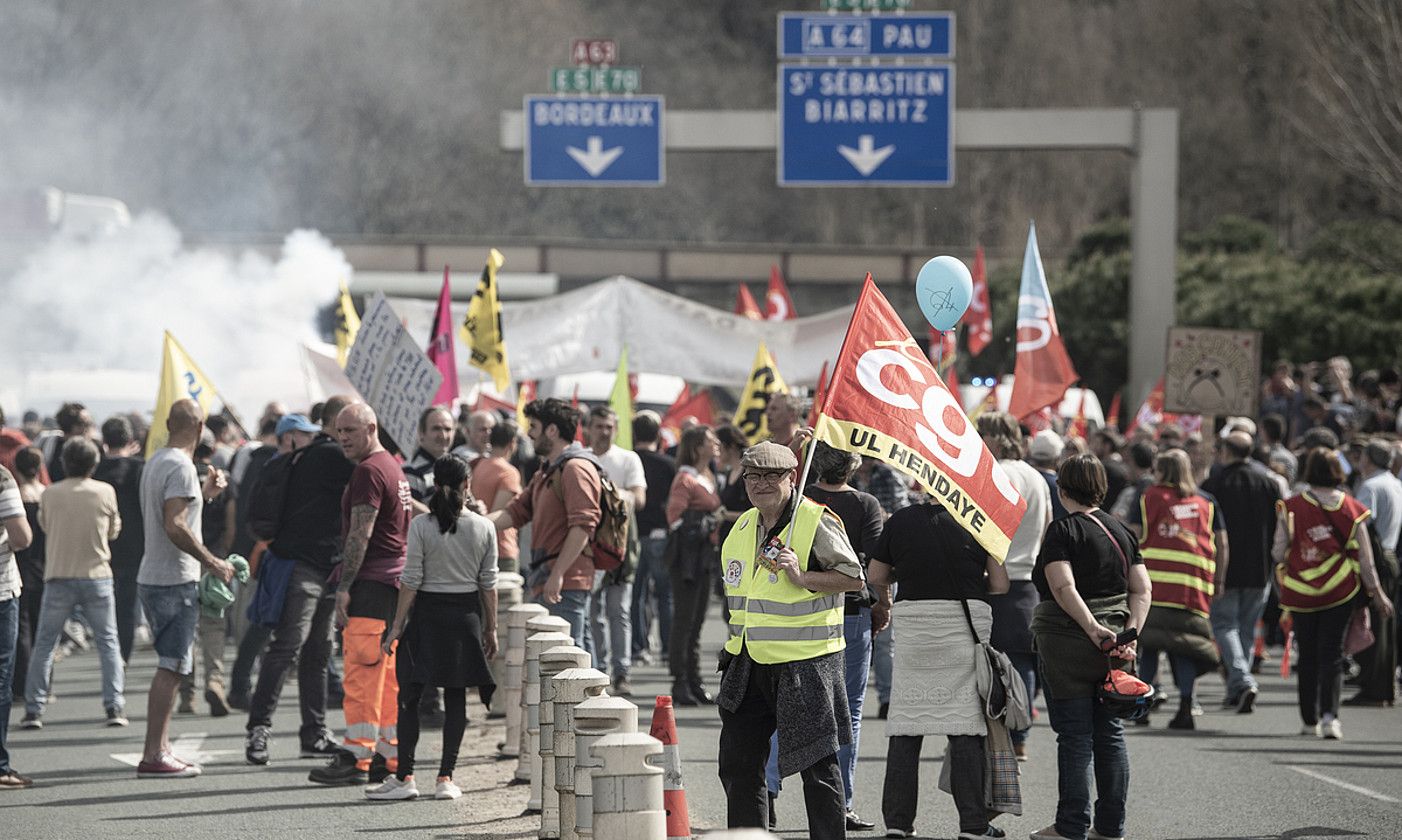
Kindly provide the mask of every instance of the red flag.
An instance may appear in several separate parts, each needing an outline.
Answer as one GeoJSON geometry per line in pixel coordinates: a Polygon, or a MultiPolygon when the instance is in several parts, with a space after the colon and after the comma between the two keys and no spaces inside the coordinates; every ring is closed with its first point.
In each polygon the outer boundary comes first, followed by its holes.
{"type": "Polygon", "coordinates": [[[762,320],[763,316],[755,300],[746,285],[741,283],[738,291],[734,310],[734,314],[739,315],[755,320],[762,320]]]}
{"type": "Polygon", "coordinates": [[[807,421],[807,425],[811,427],[816,425],[820,406],[824,400],[828,374],[829,362],[825,360],[820,370],[820,373],[814,393],[815,397],[807,421]]]}
{"type": "Polygon", "coordinates": [[[1180,426],[1184,432],[1189,434],[1202,430],[1202,415],[1165,413],[1163,409],[1165,394],[1165,379],[1161,376],[1139,409],[1131,422],[1127,433],[1131,433],[1141,425],[1175,424],[1180,426]]]}
{"type": "Polygon", "coordinates": [[[1043,407],[1058,405],[1066,391],[1078,378],[1060,335],[1036,239],[1035,225],[1029,231],[1022,273],[1018,307],[1015,376],[1008,413],[1022,421],[1043,407]]]}
{"type": "Polygon", "coordinates": [[[444,277],[432,328],[430,341],[426,354],[442,374],[443,378],[439,389],[433,398],[432,405],[451,405],[459,396],[458,380],[453,337],[453,321],[451,313],[450,269],[445,264],[444,277]]]}
{"type": "Polygon", "coordinates": [[[960,321],[968,325],[968,348],[971,355],[978,356],[992,340],[992,320],[983,249],[980,244],[976,249],[972,273],[973,289],[969,307],[960,321]]]}
{"type": "Polygon", "coordinates": [[[929,331],[929,352],[931,361],[944,380],[947,388],[962,404],[962,398],[957,374],[956,363],[958,354],[957,329],[940,332],[931,327],[929,331]]]}
{"type": "Polygon", "coordinates": [[[868,273],[824,398],[815,437],[835,447],[878,458],[911,477],[936,498],[991,555],[1003,559],[1027,506],[962,409],[868,273]]]}
{"type": "Polygon", "coordinates": [[[1120,424],[1119,418],[1121,407],[1121,391],[1117,391],[1112,398],[1112,401],[1109,412],[1106,418],[1106,426],[1118,429],[1120,424]]]}
{"type": "Polygon", "coordinates": [[[708,388],[692,393],[689,386],[684,384],[683,388],[674,402],[667,410],[661,421],[661,427],[670,432],[674,440],[679,440],[682,423],[689,417],[693,417],[702,425],[714,425],[714,412],[708,388]]]}
{"type": "Polygon", "coordinates": [[[777,265],[772,265],[766,300],[765,320],[778,321],[793,319],[797,317],[793,302],[782,275],[777,265]]]}
{"type": "Polygon", "coordinates": [[[1079,437],[1083,440],[1087,439],[1088,433],[1088,426],[1086,416],[1086,396],[1089,389],[1082,388],[1079,402],[1077,412],[1072,421],[1069,431],[1070,435],[1079,437]]]}

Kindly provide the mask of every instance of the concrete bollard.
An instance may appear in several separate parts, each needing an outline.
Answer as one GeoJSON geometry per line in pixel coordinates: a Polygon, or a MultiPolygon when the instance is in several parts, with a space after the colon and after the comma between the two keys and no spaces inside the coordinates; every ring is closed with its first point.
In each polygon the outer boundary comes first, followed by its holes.
{"type": "Polygon", "coordinates": [[[548,615],[545,607],[537,604],[520,604],[507,609],[505,622],[507,628],[503,700],[506,714],[506,736],[499,754],[505,757],[515,757],[519,755],[523,720],[524,659],[525,655],[526,623],[529,618],[548,615]]]}
{"type": "MultiPolygon", "coordinates": [[[[498,576],[496,591],[498,599],[498,653],[489,664],[497,689],[493,695],[488,717],[492,719],[504,718],[509,705],[509,685],[508,674],[510,670],[509,656],[510,642],[509,610],[520,603],[523,580],[520,575],[502,571],[498,576]]],[[[519,685],[519,673],[516,680],[519,685]]],[[[502,750],[501,755],[508,755],[502,750]]],[[[521,639],[524,643],[524,633],[521,639]]]]}
{"type": "Polygon", "coordinates": [[[560,837],[560,801],[555,784],[556,776],[554,749],[554,723],[555,676],[566,670],[588,666],[592,656],[586,651],[571,644],[562,644],[545,649],[539,656],[540,689],[539,720],[539,766],[533,766],[533,774],[538,767],[540,784],[538,789],[533,775],[532,793],[539,791],[541,815],[541,824],[538,836],[543,839],[560,837]]]}
{"type": "MultiPolygon", "coordinates": [[[[549,631],[533,633],[527,636],[525,664],[525,685],[523,691],[523,703],[524,707],[521,745],[516,776],[532,782],[532,798],[527,810],[539,808],[539,705],[540,701],[539,656],[546,649],[564,644],[571,644],[574,638],[568,633],[549,631]]],[[[532,619],[531,622],[548,620],[544,619],[532,619]]]]}
{"type": "Polygon", "coordinates": [[[575,774],[573,786],[576,806],[575,831],[579,840],[589,840],[593,835],[593,800],[592,773],[600,764],[590,749],[603,737],[618,732],[630,733],[638,731],[638,706],[624,698],[602,695],[582,701],[573,711],[575,738],[575,774]]]}
{"type": "Polygon", "coordinates": [[[649,735],[638,733],[616,733],[602,737],[592,746],[592,754],[601,762],[592,775],[593,799],[593,836],[610,840],[666,840],[666,815],[663,802],[663,769],[654,763],[662,754],[663,744],[649,735]]]}
{"type": "Polygon", "coordinates": [[[552,678],[554,719],[553,746],[555,773],[553,783],[558,795],[559,837],[563,840],[577,840],[575,792],[576,738],[575,711],[579,704],[590,698],[602,695],[609,684],[609,676],[591,667],[579,667],[561,671],[552,678]]]}

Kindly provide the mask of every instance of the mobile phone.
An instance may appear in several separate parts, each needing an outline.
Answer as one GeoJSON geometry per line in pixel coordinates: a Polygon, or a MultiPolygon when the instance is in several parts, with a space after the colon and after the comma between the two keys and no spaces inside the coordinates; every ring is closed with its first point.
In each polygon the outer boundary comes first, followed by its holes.
{"type": "Polygon", "coordinates": [[[1118,634],[1113,640],[1108,640],[1101,643],[1102,650],[1109,651],[1134,641],[1137,640],[1137,628],[1130,628],[1118,634]]]}

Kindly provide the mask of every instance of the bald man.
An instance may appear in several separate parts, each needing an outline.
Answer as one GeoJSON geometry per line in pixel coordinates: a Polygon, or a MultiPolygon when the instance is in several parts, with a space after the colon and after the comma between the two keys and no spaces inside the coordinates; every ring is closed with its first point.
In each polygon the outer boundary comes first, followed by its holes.
{"type": "Polygon", "coordinates": [[[485,410],[479,410],[471,413],[468,418],[465,431],[466,443],[455,448],[452,452],[467,459],[471,463],[478,458],[490,455],[490,433],[499,421],[496,412],[485,410]]]}
{"type": "Polygon", "coordinates": [[[1239,713],[1251,713],[1260,689],[1249,670],[1256,622],[1260,618],[1268,593],[1271,549],[1276,525],[1275,505],[1281,498],[1278,485],[1249,462],[1255,444],[1250,434],[1236,430],[1217,443],[1217,461],[1222,466],[1203,482],[1201,489],[1216,498],[1220,514],[1225,520],[1231,557],[1224,574],[1218,572],[1222,584],[1215,593],[1210,608],[1210,619],[1227,673],[1227,692],[1223,708],[1235,707],[1239,713]]]}
{"type": "Polygon", "coordinates": [[[203,544],[201,526],[203,505],[221,493],[228,482],[221,471],[211,468],[201,484],[192,457],[203,428],[204,414],[197,402],[187,399],[174,402],[166,422],[168,444],[153,455],[143,470],[139,489],[144,527],[144,551],[137,579],[140,599],[151,629],[159,664],[148,697],[147,729],[142,759],[137,768],[137,778],[181,778],[199,775],[201,767],[173,756],[169,740],[169,723],[182,677],[192,672],[194,635],[200,616],[197,583],[205,570],[227,583],[233,578],[233,566],[209,551],[203,544]]]}

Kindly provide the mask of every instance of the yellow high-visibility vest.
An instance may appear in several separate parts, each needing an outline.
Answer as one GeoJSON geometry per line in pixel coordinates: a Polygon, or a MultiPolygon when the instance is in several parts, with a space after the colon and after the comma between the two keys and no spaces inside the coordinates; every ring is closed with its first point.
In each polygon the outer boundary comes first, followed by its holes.
{"type": "MultiPolygon", "coordinates": [[[[844,650],[844,593],[816,593],[794,584],[780,571],[772,582],[769,569],[757,562],[758,549],[765,536],[759,509],[752,509],[740,517],[722,546],[721,561],[726,600],[730,611],[729,636],[725,649],[733,655],[746,648],[751,658],[759,664],[774,664],[804,660],[844,650]]],[[[791,546],[803,571],[808,569],[814,537],[827,508],[803,497],[795,514],[791,546]]]]}

